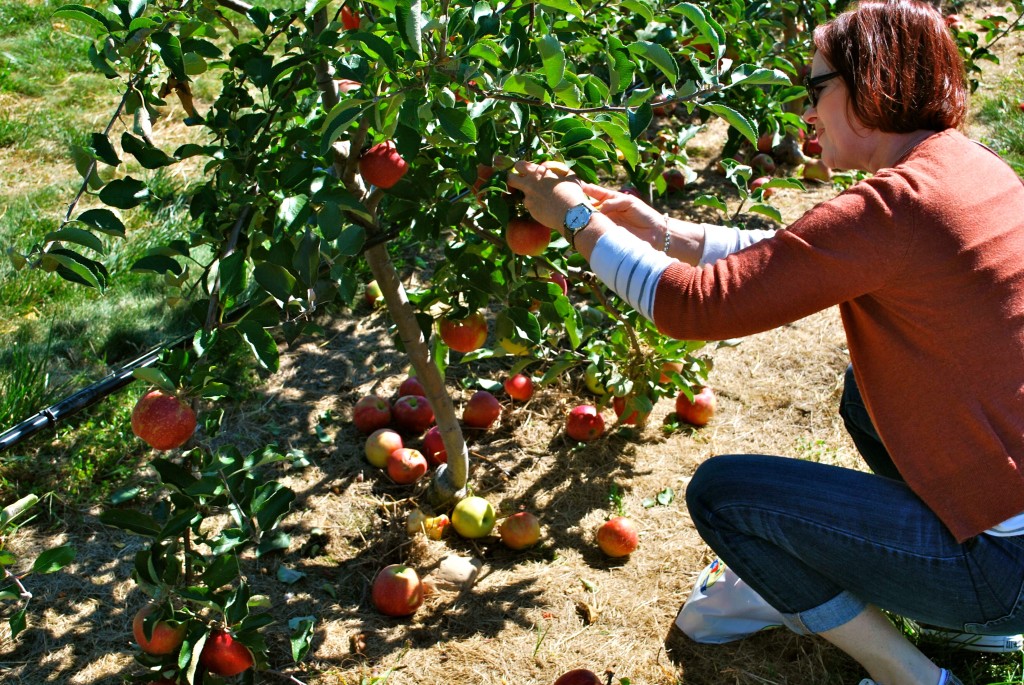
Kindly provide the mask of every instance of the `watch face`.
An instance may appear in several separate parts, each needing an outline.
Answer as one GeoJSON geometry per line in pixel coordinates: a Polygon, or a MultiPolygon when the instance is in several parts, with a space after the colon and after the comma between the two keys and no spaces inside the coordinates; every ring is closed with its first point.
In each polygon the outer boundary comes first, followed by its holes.
{"type": "Polygon", "coordinates": [[[587,205],[578,205],[568,210],[565,221],[566,227],[572,230],[576,230],[586,225],[589,221],[592,211],[587,205]]]}

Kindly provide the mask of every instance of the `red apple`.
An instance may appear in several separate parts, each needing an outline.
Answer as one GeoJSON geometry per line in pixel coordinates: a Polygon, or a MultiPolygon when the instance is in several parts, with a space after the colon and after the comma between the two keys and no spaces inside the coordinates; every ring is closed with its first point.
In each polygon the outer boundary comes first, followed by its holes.
{"type": "Polygon", "coordinates": [[[425,396],[408,395],[399,398],[395,403],[392,410],[393,417],[396,425],[400,430],[413,435],[420,435],[429,428],[434,421],[435,417],[433,410],[425,396]]]}
{"type": "Polygon", "coordinates": [[[483,188],[492,177],[494,172],[493,166],[482,164],[477,164],[477,178],[472,187],[472,191],[479,202],[483,196],[483,188]]]}
{"type": "Polygon", "coordinates": [[[630,402],[632,396],[623,397],[615,396],[612,402],[613,409],[619,419],[619,423],[626,425],[637,425],[646,421],[647,416],[641,414],[640,410],[634,407],[626,418],[621,418],[626,408],[627,403],[634,404],[630,402]]]}
{"type": "Polygon", "coordinates": [[[639,198],[642,198],[641,194],[637,188],[631,185],[625,185],[620,188],[619,192],[639,198]]]}
{"type": "Polygon", "coordinates": [[[568,281],[566,277],[562,274],[558,272],[553,272],[549,278],[550,281],[559,285],[564,295],[568,296],[568,281]]]}
{"type": "Polygon", "coordinates": [[[501,410],[500,402],[489,392],[482,389],[473,394],[463,410],[463,421],[468,427],[487,429],[499,418],[501,410]]]}
{"type": "Polygon", "coordinates": [[[420,380],[414,376],[410,376],[402,382],[398,389],[398,397],[413,395],[425,396],[426,392],[420,380]]]}
{"type": "Polygon", "coordinates": [[[468,353],[480,348],[486,340],[488,329],[488,324],[482,313],[476,312],[462,319],[442,318],[439,323],[439,332],[442,339],[448,347],[459,352],[468,353]]]}
{"type": "Polygon", "coordinates": [[[686,184],[686,178],[682,171],[676,168],[670,168],[663,171],[662,176],[666,182],[669,191],[680,191],[684,189],[686,184]]]}
{"type": "Polygon", "coordinates": [[[705,386],[698,389],[692,401],[681,391],[677,397],[675,404],[677,417],[682,421],[697,426],[704,426],[710,421],[715,412],[717,403],[713,390],[709,387],[705,386]]]}
{"type": "Polygon", "coordinates": [[[945,16],[945,22],[948,27],[958,30],[962,30],[964,26],[963,18],[957,14],[950,14],[945,16]]]}
{"type": "Polygon", "coordinates": [[[364,434],[370,434],[379,429],[390,426],[392,415],[391,408],[387,401],[375,395],[369,395],[361,398],[355,405],[353,409],[353,422],[357,430],[364,434]]]}
{"type": "Polygon", "coordinates": [[[637,527],[631,519],[621,516],[617,516],[603,523],[599,528],[596,535],[598,546],[606,555],[617,558],[629,555],[637,548],[639,543],[637,527]]]}
{"type": "Polygon", "coordinates": [[[1024,112],[1024,101],[1022,101],[1018,103],[1018,108],[1023,114],[1024,112]]]}
{"type": "Polygon", "coordinates": [[[379,468],[386,468],[388,455],[404,446],[400,434],[388,428],[380,428],[372,433],[367,439],[365,445],[365,454],[368,462],[379,468]]]}
{"type": "Polygon", "coordinates": [[[542,254],[547,248],[550,242],[551,230],[546,226],[528,217],[521,217],[510,220],[506,230],[506,241],[512,252],[519,255],[534,256],[542,254]]]}
{"type": "Polygon", "coordinates": [[[802,148],[804,154],[810,156],[820,156],[822,152],[822,148],[817,137],[816,137],[806,139],[803,143],[802,148]]]}
{"type": "Polygon", "coordinates": [[[376,280],[371,280],[366,286],[363,297],[364,301],[368,306],[373,307],[375,306],[382,296],[382,292],[376,280]]]}
{"type": "Polygon", "coordinates": [[[505,380],[504,385],[506,393],[514,400],[525,402],[529,400],[533,394],[534,388],[532,379],[524,374],[516,374],[505,380]]]}
{"type": "Polygon", "coordinates": [[[158,389],[154,389],[142,396],[136,404],[132,412],[130,421],[133,433],[155,449],[162,450],[170,450],[181,446],[193,435],[197,424],[195,413],[188,405],[182,402],[174,395],[168,394],[158,389]]]}
{"type": "Polygon", "coordinates": [[[751,160],[751,165],[754,169],[759,170],[764,174],[772,174],[776,168],[776,164],[773,158],[769,155],[765,153],[758,153],[751,160]]]}
{"type": "Polygon", "coordinates": [[[665,361],[660,368],[661,372],[659,378],[659,383],[669,383],[672,379],[669,374],[672,373],[681,374],[683,369],[683,362],[677,362],[665,361]]]}
{"type": "Polygon", "coordinates": [[[133,634],[136,642],[142,651],[151,655],[169,655],[177,652],[184,641],[187,629],[187,624],[182,622],[159,620],[151,628],[151,633],[149,639],[146,638],[144,622],[147,616],[159,606],[153,602],[142,607],[136,614],[133,620],[133,634]]]}
{"type": "Polygon", "coordinates": [[[774,133],[770,132],[766,132],[757,139],[756,148],[760,153],[771,153],[774,146],[774,133]]]}
{"type": "Polygon", "coordinates": [[[808,161],[804,166],[802,175],[804,179],[822,182],[828,182],[831,178],[831,169],[820,159],[808,161]]]}
{"type": "Polygon", "coordinates": [[[499,527],[499,534],[504,544],[515,550],[522,550],[534,546],[539,540],[541,535],[539,519],[531,513],[523,511],[512,515],[506,518],[499,527]]]}
{"type": "Polygon", "coordinates": [[[447,462],[447,454],[439,426],[432,426],[425,435],[422,442],[422,452],[431,466],[437,466],[447,462]]]}
{"type": "Polygon", "coordinates": [[[342,8],[341,18],[343,26],[345,30],[357,30],[360,26],[360,22],[359,15],[353,10],[346,6],[342,8]]]}
{"type": "Polygon", "coordinates": [[[361,83],[350,79],[338,79],[336,82],[339,93],[346,94],[358,90],[362,85],[361,83]]]}
{"type": "Polygon", "coordinates": [[[575,407],[569,412],[566,423],[566,432],[571,438],[581,441],[590,441],[600,437],[604,431],[604,423],[603,418],[599,411],[593,405],[581,405],[575,407]]]}
{"type": "MultiPolygon", "coordinates": [[[[753,192],[765,184],[772,180],[771,177],[766,176],[762,176],[755,179],[750,182],[750,191],[753,192]]],[[[765,188],[762,192],[761,197],[766,200],[774,194],[774,188],[765,188]]]]}
{"type": "Polygon", "coordinates": [[[229,677],[239,674],[251,667],[254,662],[253,656],[247,647],[238,641],[228,632],[221,630],[213,630],[207,638],[200,656],[200,663],[210,672],[220,676],[229,677]]]}
{"type": "Polygon", "coordinates": [[[362,177],[367,183],[384,189],[391,188],[406,174],[409,165],[398,152],[394,141],[389,140],[375,145],[363,153],[359,159],[359,170],[362,177]]]}
{"type": "Polygon", "coordinates": [[[417,450],[403,447],[395,450],[387,456],[386,469],[391,479],[400,484],[411,484],[417,482],[427,471],[429,467],[424,455],[417,450]]]}
{"type": "Polygon", "coordinates": [[[423,587],[415,570],[411,567],[400,564],[392,564],[381,569],[376,576],[372,584],[371,597],[374,606],[383,614],[396,617],[412,615],[423,603],[423,587]]]}
{"type": "Polygon", "coordinates": [[[554,683],[554,685],[604,685],[604,682],[596,674],[589,670],[580,668],[569,671],[560,676],[554,683]]]}

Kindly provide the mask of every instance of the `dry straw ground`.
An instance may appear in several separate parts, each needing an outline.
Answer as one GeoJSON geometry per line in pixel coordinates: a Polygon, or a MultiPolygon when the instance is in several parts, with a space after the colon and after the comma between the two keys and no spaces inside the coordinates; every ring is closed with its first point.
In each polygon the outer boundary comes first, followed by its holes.
{"type": "MultiPolygon", "coordinates": [[[[370,390],[389,395],[406,375],[405,362],[387,338],[385,314],[379,312],[330,321],[326,337],[286,351],[281,369],[257,400],[232,414],[232,429],[248,444],[271,440],[308,451],[313,466],[279,474],[300,496],[285,526],[295,543],[283,556],[255,564],[257,591],[271,596],[277,622],[269,628],[272,662],[301,682],[326,685],[343,683],[545,685],[570,668],[585,667],[642,685],[792,684],[855,683],[863,674],[853,662],[823,642],[775,630],[726,646],[697,645],[673,629],[673,619],[711,555],[692,527],[681,496],[697,464],[722,452],[759,452],[860,467],[835,411],[847,353],[836,310],[829,310],[727,347],[706,350],[715,361],[711,380],[719,399],[719,413],[707,428],[665,434],[660,427],[673,406],[663,399],[642,433],[616,432],[586,447],[576,445],[561,432],[564,413],[586,393],[577,377],[544,389],[526,406],[506,407],[498,428],[472,438],[472,487],[505,514],[525,508],[541,516],[545,537],[538,549],[514,553],[492,538],[474,544],[450,535],[440,542],[406,536],[403,522],[418,492],[391,484],[362,458],[362,439],[345,419],[354,401],[370,390]],[[403,560],[429,578],[448,554],[474,557],[483,563],[477,584],[461,594],[438,587],[411,620],[383,618],[369,605],[368,582],[382,565],[403,560]],[[624,561],[610,561],[597,550],[592,533],[610,512],[609,492],[621,490],[626,511],[642,528],[641,548],[624,561]],[[288,667],[287,619],[310,614],[317,616],[315,643],[303,671],[288,667]],[[342,419],[327,427],[333,442],[327,446],[314,439],[314,426],[327,411],[342,419]],[[292,586],[274,580],[280,564],[307,575],[292,586]],[[669,504],[644,508],[643,501],[670,487],[677,497],[669,504]]],[[[131,561],[140,541],[100,525],[93,510],[69,519],[57,533],[27,533],[15,542],[25,550],[72,540],[80,556],[67,571],[33,581],[30,628],[13,643],[0,632],[0,680],[11,685],[115,683],[138,670],[132,660],[130,620],[145,599],[130,580],[131,561]]],[[[774,200],[788,222],[836,191],[818,186],[808,192],[782,191],[774,200]]],[[[1019,42],[1004,53],[1004,68],[1019,64],[1019,42]]],[[[698,140],[706,151],[718,149],[714,128],[698,140]]],[[[296,682],[278,674],[262,673],[257,682],[296,682]]],[[[673,202],[672,213],[689,215],[686,197],[673,202]]],[[[500,365],[475,370],[476,374],[502,376],[500,365]]],[[[451,384],[458,406],[471,394],[451,384]]],[[[694,156],[698,168],[713,161],[694,156]]]]}

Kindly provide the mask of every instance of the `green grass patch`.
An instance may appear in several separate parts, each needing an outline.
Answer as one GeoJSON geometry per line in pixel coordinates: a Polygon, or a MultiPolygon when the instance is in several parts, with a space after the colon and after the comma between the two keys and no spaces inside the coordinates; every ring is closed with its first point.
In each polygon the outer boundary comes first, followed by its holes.
{"type": "Polygon", "coordinates": [[[988,134],[983,141],[999,153],[1014,169],[1018,175],[1024,177],[1024,113],[1021,109],[1021,103],[1024,103],[1024,60],[1019,61],[1020,69],[1012,70],[994,91],[995,95],[982,97],[977,119],[988,129],[988,134]]]}

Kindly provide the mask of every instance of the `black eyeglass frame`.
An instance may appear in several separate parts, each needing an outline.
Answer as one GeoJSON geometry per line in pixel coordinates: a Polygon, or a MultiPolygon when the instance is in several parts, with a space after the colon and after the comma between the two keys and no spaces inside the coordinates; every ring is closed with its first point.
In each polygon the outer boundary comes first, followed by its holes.
{"type": "Polygon", "coordinates": [[[839,71],[828,72],[828,73],[812,77],[808,75],[804,78],[803,85],[807,91],[809,100],[812,107],[816,107],[818,103],[818,98],[816,86],[831,79],[841,75],[839,71]]]}

